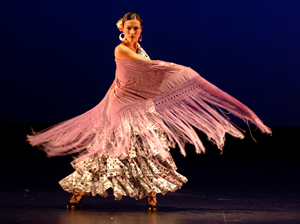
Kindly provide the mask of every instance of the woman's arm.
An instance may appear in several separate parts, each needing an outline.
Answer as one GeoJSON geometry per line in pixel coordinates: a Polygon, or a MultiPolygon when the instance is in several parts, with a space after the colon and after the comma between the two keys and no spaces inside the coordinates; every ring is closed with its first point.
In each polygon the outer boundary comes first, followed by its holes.
{"type": "Polygon", "coordinates": [[[147,59],[135,53],[130,49],[127,47],[122,45],[118,45],[115,49],[115,53],[114,53],[116,58],[120,59],[131,60],[144,60],[148,61],[150,59],[147,59]]]}

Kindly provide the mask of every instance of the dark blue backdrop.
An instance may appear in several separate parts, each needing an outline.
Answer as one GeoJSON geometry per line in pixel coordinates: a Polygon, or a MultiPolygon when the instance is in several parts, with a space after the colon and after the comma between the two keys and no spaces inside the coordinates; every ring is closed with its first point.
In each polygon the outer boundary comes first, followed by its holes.
{"type": "Polygon", "coordinates": [[[0,2],[1,61],[1,103],[0,122],[58,122],[80,114],[96,105],[103,97],[114,78],[115,66],[113,50],[120,42],[118,38],[119,32],[115,24],[127,11],[136,11],[143,17],[144,24],[142,45],[152,59],[170,61],[191,67],[208,80],[237,98],[254,110],[268,126],[300,126],[300,86],[300,0],[252,0],[174,1],[123,1],[50,0],[36,1],[32,0],[22,1],[10,0],[0,2]]]}

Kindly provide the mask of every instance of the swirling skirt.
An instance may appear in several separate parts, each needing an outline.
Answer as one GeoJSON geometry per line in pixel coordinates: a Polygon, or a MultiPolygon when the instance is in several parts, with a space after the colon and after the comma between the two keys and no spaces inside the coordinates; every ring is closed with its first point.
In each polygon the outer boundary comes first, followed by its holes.
{"type": "Polygon", "coordinates": [[[177,168],[169,151],[167,139],[163,133],[158,131],[159,138],[163,144],[166,151],[169,156],[164,161],[163,159],[157,150],[150,157],[145,155],[145,149],[139,144],[132,144],[132,146],[127,157],[123,159],[104,156],[100,156],[97,154],[91,156],[77,163],[71,163],[75,170],[74,172],[60,181],[59,183],[64,190],[72,193],[77,192],[81,193],[84,195],[94,195],[98,194],[105,197],[108,196],[107,189],[112,188],[116,200],[121,200],[123,196],[129,196],[138,199],[145,197],[150,193],[160,193],[165,194],[169,191],[173,192],[181,188],[182,184],[187,182],[187,178],[177,172],[176,173],[177,168]]]}

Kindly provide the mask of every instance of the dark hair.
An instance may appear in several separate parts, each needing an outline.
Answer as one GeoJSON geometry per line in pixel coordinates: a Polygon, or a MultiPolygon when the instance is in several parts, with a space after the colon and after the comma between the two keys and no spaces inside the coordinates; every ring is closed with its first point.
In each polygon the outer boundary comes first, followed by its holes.
{"type": "Polygon", "coordinates": [[[140,16],[140,15],[134,12],[129,12],[125,14],[122,20],[123,27],[124,25],[127,20],[136,20],[140,21],[142,27],[142,23],[143,21],[140,16]]]}

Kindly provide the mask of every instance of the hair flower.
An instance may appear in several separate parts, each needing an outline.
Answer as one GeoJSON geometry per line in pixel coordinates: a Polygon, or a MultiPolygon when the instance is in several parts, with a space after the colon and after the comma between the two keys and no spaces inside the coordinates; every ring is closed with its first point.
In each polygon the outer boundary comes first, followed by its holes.
{"type": "Polygon", "coordinates": [[[122,18],[116,23],[118,24],[116,24],[118,29],[121,31],[123,31],[123,19],[122,18]]]}

